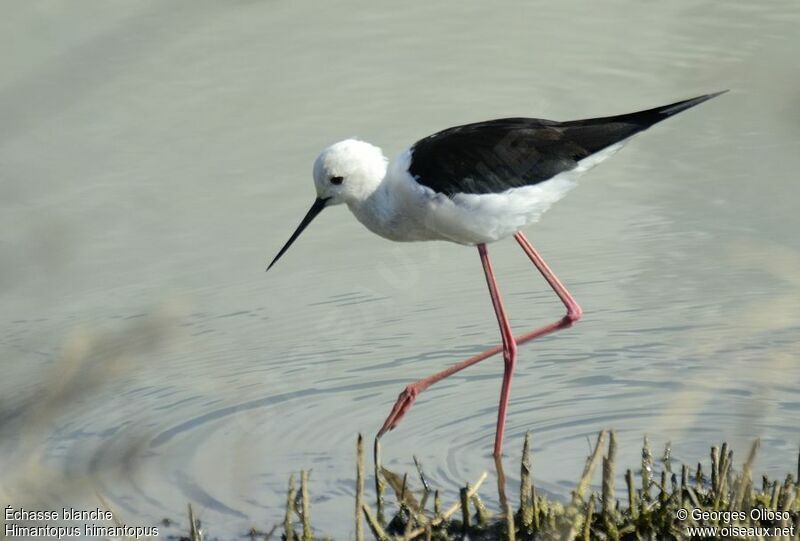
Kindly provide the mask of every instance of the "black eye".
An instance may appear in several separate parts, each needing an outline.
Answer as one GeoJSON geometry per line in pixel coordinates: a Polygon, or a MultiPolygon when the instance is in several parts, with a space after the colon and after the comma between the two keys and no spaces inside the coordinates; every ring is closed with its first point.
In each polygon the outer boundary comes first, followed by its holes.
{"type": "Polygon", "coordinates": [[[344,178],[340,176],[334,176],[330,178],[330,182],[335,185],[341,185],[343,182],[344,178]]]}

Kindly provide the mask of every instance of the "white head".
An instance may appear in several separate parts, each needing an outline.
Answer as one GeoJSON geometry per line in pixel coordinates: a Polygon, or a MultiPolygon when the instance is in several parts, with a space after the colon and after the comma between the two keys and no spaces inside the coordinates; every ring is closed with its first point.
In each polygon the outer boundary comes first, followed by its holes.
{"type": "Polygon", "coordinates": [[[314,163],[313,176],[318,198],[327,200],[326,206],[344,203],[358,203],[370,196],[384,178],[387,168],[387,161],[380,148],[365,142],[353,139],[348,139],[334,144],[322,151],[314,163]]]}
{"type": "Polygon", "coordinates": [[[280,258],[300,234],[325,207],[345,203],[356,205],[366,200],[378,187],[386,174],[387,161],[380,148],[365,142],[353,139],[349,139],[334,144],[327,148],[319,155],[314,164],[313,174],[317,197],[313,205],[290,238],[270,264],[267,270],[280,258]]]}

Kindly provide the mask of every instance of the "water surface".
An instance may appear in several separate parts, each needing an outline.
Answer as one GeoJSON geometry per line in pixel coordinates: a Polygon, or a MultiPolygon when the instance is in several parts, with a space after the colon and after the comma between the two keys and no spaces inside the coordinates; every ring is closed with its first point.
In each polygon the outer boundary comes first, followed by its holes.
{"type": "MultiPolygon", "coordinates": [[[[800,402],[797,341],[800,318],[800,254],[796,172],[800,164],[800,75],[795,68],[800,10],[796,2],[640,2],[616,0],[599,9],[587,2],[402,5],[239,2],[15,4],[1,22],[5,54],[0,59],[0,341],[4,488],[24,503],[95,506],[97,492],[131,524],[181,516],[190,500],[213,535],[231,535],[279,522],[288,473],[312,467],[313,515],[319,528],[338,537],[352,536],[352,509],[355,434],[373,435],[404,385],[499,341],[476,250],[442,243],[396,245],[371,235],[342,208],[327,210],[268,275],[262,271],[312,202],[311,164],[320,148],[353,135],[378,144],[391,157],[420,137],[458,123],[515,115],[567,119],[627,112],[726,88],[733,91],[644,133],[590,175],[527,233],[586,310],[578,327],[521,347],[508,418],[506,451],[516,461],[525,430],[533,431],[537,486],[554,495],[567,496],[582,467],[588,438],[604,427],[617,429],[622,464],[635,465],[644,432],[659,447],[672,440],[674,459],[693,463],[724,438],[743,452],[753,437],[764,440],[758,471],[781,476],[796,462],[800,402]]],[[[502,363],[498,357],[457,375],[425,392],[397,430],[386,436],[384,452],[388,465],[409,472],[416,452],[434,483],[451,491],[489,469],[502,363]]],[[[490,246],[513,327],[522,332],[561,316],[561,307],[512,240],[490,246]]]]}

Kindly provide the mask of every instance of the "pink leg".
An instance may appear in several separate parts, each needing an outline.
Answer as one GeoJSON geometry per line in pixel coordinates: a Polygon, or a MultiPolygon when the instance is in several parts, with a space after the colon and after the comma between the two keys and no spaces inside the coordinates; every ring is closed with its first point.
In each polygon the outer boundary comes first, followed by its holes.
{"type": "Polygon", "coordinates": [[[516,346],[561,329],[571,327],[582,315],[581,308],[522,233],[518,232],[514,237],[565,306],[568,311],[565,316],[553,323],[514,338],[502,307],[494,278],[485,248],[479,248],[494,306],[500,323],[503,341],[503,346],[496,346],[452,366],[444,370],[407,386],[400,394],[389,415],[377,435],[376,439],[395,427],[414,403],[417,395],[435,383],[449,376],[486,359],[502,351],[504,352],[505,367],[500,407],[494,452],[496,458],[501,455],[505,414],[510,388],[511,372],[515,363],[516,346]],[[513,344],[509,348],[505,344],[513,344]]]}
{"type": "Polygon", "coordinates": [[[485,245],[481,244],[478,248],[485,274],[493,305],[500,328],[502,340],[504,364],[504,372],[499,406],[494,449],[494,456],[501,456],[507,406],[510,394],[510,388],[517,355],[517,346],[507,317],[505,312],[485,245]]]}

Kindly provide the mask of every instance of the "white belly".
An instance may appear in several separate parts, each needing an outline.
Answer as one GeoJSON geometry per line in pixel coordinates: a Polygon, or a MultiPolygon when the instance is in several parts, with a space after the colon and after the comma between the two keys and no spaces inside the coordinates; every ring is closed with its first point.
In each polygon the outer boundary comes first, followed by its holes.
{"type": "Polygon", "coordinates": [[[451,198],[435,198],[429,204],[428,224],[430,228],[451,240],[465,244],[489,243],[512,235],[521,229],[539,220],[546,210],[577,184],[573,175],[561,174],[551,179],[536,185],[510,189],[500,194],[458,194],[451,198]]]}

